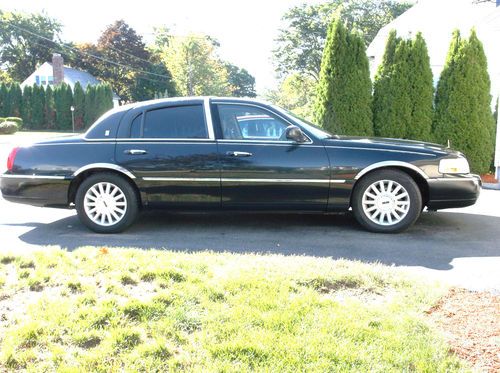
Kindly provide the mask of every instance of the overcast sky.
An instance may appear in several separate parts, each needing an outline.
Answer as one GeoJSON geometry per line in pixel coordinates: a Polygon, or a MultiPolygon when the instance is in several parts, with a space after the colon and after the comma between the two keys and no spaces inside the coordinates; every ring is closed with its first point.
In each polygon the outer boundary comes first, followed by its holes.
{"type": "Polygon", "coordinates": [[[67,0],[0,0],[0,8],[4,10],[16,10],[30,12],[38,12],[44,10],[51,16],[58,19],[63,25],[63,37],[64,41],[87,42],[94,42],[107,25],[118,19],[123,19],[144,37],[146,41],[151,40],[153,26],[164,25],[171,29],[173,34],[185,35],[190,32],[196,32],[208,34],[216,38],[221,43],[220,52],[221,57],[237,65],[245,68],[256,77],[257,89],[260,93],[266,88],[272,88],[276,83],[271,53],[278,30],[282,26],[281,17],[290,7],[303,3],[319,3],[323,0],[213,0],[209,1],[197,0],[122,1],[98,0],[73,1],[67,0]]]}

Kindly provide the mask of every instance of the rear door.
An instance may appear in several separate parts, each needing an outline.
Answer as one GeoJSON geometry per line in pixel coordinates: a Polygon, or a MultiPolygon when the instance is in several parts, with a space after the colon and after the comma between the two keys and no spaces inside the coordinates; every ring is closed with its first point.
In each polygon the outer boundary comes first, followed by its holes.
{"type": "Polygon", "coordinates": [[[211,123],[207,123],[203,101],[199,100],[188,104],[173,104],[136,111],[128,115],[128,123],[125,124],[128,136],[117,140],[116,151],[116,159],[119,164],[132,172],[137,177],[142,192],[146,194],[149,204],[172,208],[189,208],[200,209],[220,207],[220,175],[216,143],[213,134],[211,123]]]}
{"type": "Polygon", "coordinates": [[[221,166],[222,205],[225,209],[284,210],[325,211],[327,206],[330,174],[329,160],[322,144],[314,142],[312,138],[306,143],[296,143],[285,138],[285,130],[291,123],[278,114],[258,105],[226,102],[216,102],[212,106],[215,113],[214,119],[218,126],[218,148],[221,166]]]}

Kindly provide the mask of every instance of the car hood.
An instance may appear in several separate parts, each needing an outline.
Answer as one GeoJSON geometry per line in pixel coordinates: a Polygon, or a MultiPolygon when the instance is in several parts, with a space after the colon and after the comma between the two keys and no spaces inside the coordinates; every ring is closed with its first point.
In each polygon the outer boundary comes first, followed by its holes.
{"type": "Polygon", "coordinates": [[[371,148],[387,148],[388,150],[393,149],[402,149],[410,151],[416,151],[432,153],[449,154],[462,154],[458,152],[448,148],[442,145],[428,142],[400,139],[369,137],[343,136],[338,136],[338,139],[327,139],[326,143],[336,142],[346,146],[351,146],[371,148]]]}

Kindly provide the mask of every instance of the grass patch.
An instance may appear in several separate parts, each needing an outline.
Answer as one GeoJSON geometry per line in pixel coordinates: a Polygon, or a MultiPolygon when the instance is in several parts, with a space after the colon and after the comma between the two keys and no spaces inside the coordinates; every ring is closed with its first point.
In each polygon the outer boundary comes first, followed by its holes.
{"type": "Polygon", "coordinates": [[[466,369],[429,325],[424,314],[445,289],[416,281],[389,267],[339,260],[298,257],[220,254],[205,252],[194,254],[126,249],[109,249],[86,247],[71,253],[55,249],[50,249],[5,261],[16,264],[18,277],[3,286],[14,295],[1,301],[0,307],[11,306],[7,302],[16,302],[15,312],[8,313],[0,338],[0,371],[145,371],[365,371],[377,372],[422,371],[460,371],[466,369]]]}

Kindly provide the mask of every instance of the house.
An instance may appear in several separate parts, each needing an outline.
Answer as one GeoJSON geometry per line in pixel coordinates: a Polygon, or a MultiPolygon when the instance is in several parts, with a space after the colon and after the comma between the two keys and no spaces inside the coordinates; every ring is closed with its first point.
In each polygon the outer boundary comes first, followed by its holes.
{"type": "MultiPolygon", "coordinates": [[[[63,57],[60,54],[54,53],[52,58],[52,62],[45,62],[40,66],[25,80],[21,84],[21,88],[27,85],[31,86],[35,84],[45,87],[49,85],[56,85],[63,82],[68,84],[73,90],[76,82],[79,82],[84,90],[85,90],[88,85],[96,85],[101,83],[99,80],[89,73],[84,71],[65,66],[64,65],[63,57]]],[[[113,103],[115,107],[120,105],[119,104],[120,97],[113,92],[113,103]]]]}
{"type": "MultiPolygon", "coordinates": [[[[500,95],[500,50],[499,46],[500,36],[500,0],[419,0],[413,7],[382,28],[367,49],[372,77],[374,76],[378,67],[382,60],[386,42],[389,32],[394,29],[400,37],[410,37],[418,32],[422,32],[428,47],[435,85],[444,66],[453,30],[458,28],[464,37],[468,37],[471,29],[475,27],[478,37],[482,41],[488,62],[488,66],[491,82],[492,107],[494,107],[496,100],[500,95]]],[[[500,178],[500,123],[497,123],[497,132],[495,158],[496,177],[500,178]]]]}

